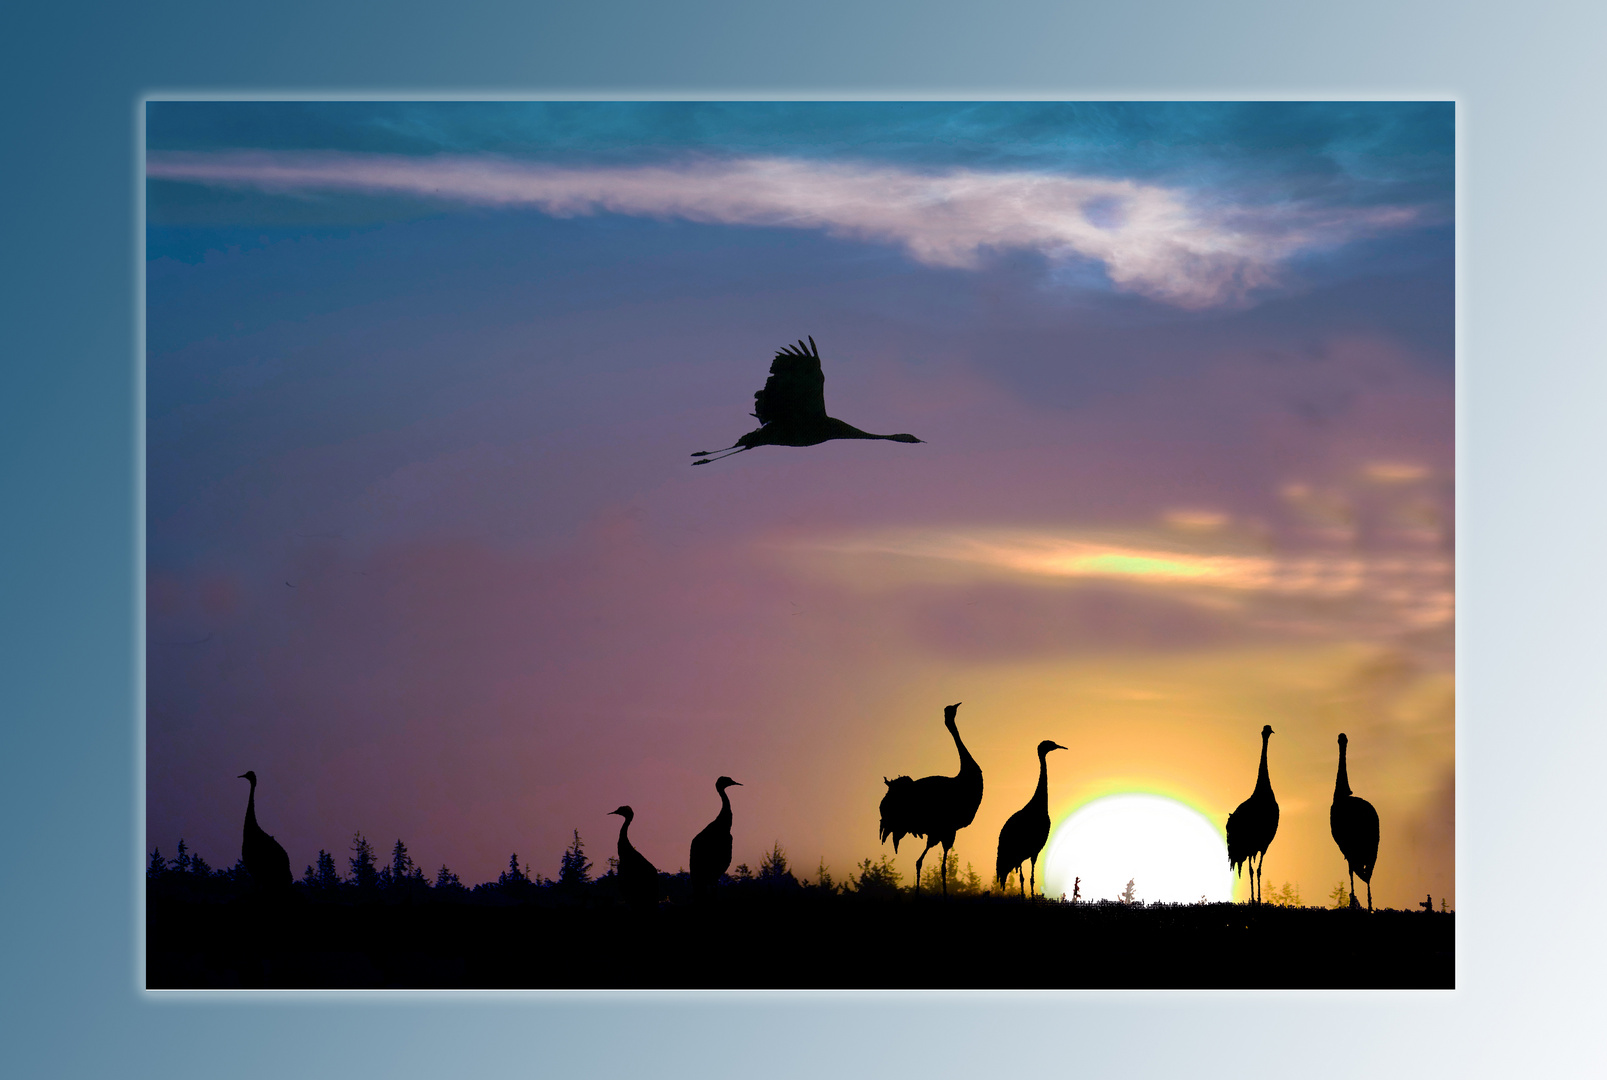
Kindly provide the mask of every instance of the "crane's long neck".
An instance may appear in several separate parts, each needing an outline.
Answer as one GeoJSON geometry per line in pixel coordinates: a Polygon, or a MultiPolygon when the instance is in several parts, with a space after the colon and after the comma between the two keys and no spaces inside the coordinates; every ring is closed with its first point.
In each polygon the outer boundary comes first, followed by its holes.
{"type": "Polygon", "coordinates": [[[1269,735],[1264,734],[1257,781],[1255,790],[1255,794],[1270,793],[1271,788],[1268,770],[1268,749],[1269,735]]]}
{"type": "Polygon", "coordinates": [[[731,804],[724,788],[719,791],[722,803],[721,811],[715,820],[724,825],[728,831],[733,819],[731,804]]]}
{"type": "Polygon", "coordinates": [[[948,726],[955,743],[960,759],[960,776],[973,776],[980,779],[981,770],[964,745],[957,728],[957,723],[951,721],[948,726]]]}
{"type": "Polygon", "coordinates": [[[1336,801],[1343,797],[1351,796],[1352,791],[1349,785],[1346,764],[1346,745],[1341,742],[1339,750],[1339,757],[1334,796],[1336,801]]]}
{"type": "Polygon", "coordinates": [[[259,828],[254,809],[254,796],[256,784],[255,780],[250,782],[250,792],[248,796],[248,804],[245,822],[245,827],[247,831],[259,828]]]}
{"type": "Polygon", "coordinates": [[[619,835],[618,844],[619,850],[622,852],[630,849],[631,845],[628,839],[628,829],[631,823],[630,817],[625,817],[622,821],[619,835]]]}
{"type": "Polygon", "coordinates": [[[1040,751],[1039,756],[1040,766],[1038,782],[1032,798],[1032,805],[1047,814],[1047,763],[1046,759],[1047,751],[1040,751]]]}

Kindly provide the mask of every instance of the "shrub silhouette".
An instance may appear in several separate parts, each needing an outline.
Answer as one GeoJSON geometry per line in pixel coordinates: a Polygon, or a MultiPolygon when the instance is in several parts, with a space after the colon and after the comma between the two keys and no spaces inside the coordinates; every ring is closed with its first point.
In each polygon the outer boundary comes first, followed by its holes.
{"type": "Polygon", "coordinates": [[[1293,907],[1304,907],[1298,885],[1292,885],[1286,881],[1281,888],[1274,888],[1268,896],[1268,902],[1276,906],[1293,907]]]}
{"type": "Polygon", "coordinates": [[[761,884],[773,889],[796,889],[800,885],[790,868],[783,848],[777,839],[770,851],[762,856],[757,881],[761,884]]]}
{"type": "Polygon", "coordinates": [[[854,893],[864,896],[890,896],[897,893],[901,880],[901,874],[891,863],[888,856],[882,855],[879,862],[873,863],[868,857],[859,864],[857,877],[850,875],[850,882],[854,893]]]}

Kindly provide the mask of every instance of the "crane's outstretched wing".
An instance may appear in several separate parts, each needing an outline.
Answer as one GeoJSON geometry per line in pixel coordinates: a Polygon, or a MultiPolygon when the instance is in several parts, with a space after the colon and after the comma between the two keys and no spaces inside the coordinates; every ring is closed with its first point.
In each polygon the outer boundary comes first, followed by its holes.
{"type": "Polygon", "coordinates": [[[823,375],[817,347],[810,336],[807,349],[802,341],[779,350],[773,360],[765,387],[755,394],[754,415],[763,425],[778,421],[825,421],[826,415],[823,393],[823,375]]]}

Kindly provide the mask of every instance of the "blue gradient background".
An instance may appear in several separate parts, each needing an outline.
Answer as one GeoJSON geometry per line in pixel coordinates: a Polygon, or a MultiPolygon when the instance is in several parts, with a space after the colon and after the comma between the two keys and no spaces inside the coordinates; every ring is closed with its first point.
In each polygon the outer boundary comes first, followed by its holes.
{"type": "MultiPolygon", "coordinates": [[[[761,14],[747,4],[467,5],[282,3],[240,13],[198,3],[30,8],[9,14],[0,52],[4,82],[4,393],[0,397],[0,812],[16,839],[4,852],[0,1068],[16,1076],[464,1075],[473,1071],[797,1075],[1051,1070],[1084,1076],[1467,1075],[1585,1071],[1599,1020],[1604,946],[1596,764],[1603,756],[1603,512],[1597,463],[1607,457],[1599,317],[1603,295],[1600,108],[1607,82],[1598,59],[1607,13],[1578,4],[1468,5],[1395,1],[1312,8],[1270,3],[1011,4],[1007,5],[815,3],[761,14]],[[1460,518],[1459,990],[1453,994],[657,995],[148,995],[140,990],[135,900],[140,868],[137,606],[136,119],[140,94],[228,90],[307,94],[373,92],[670,96],[1455,96],[1459,101],[1462,225],[1460,518]]],[[[939,942],[891,942],[878,964],[939,942]]]]}

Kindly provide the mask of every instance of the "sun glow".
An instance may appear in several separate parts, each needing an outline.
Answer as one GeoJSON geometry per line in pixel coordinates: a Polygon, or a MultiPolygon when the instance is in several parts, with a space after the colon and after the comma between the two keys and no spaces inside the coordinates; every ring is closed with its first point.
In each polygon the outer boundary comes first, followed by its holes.
{"type": "Polygon", "coordinates": [[[1225,840],[1218,828],[1201,813],[1174,799],[1151,794],[1126,793],[1102,797],[1084,805],[1057,824],[1047,845],[1042,881],[1046,896],[1071,898],[1078,877],[1082,900],[1116,899],[1132,880],[1136,898],[1146,902],[1232,901],[1233,884],[1225,840]]]}

